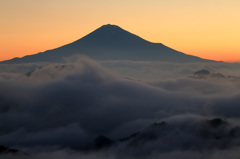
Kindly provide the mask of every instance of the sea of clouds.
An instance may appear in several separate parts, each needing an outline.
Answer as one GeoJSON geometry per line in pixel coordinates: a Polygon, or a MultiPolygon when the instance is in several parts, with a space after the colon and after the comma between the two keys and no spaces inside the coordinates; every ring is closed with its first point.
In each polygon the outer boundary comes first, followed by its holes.
{"type": "MultiPolygon", "coordinates": [[[[180,64],[175,63],[120,61],[95,61],[83,56],[76,56],[69,58],[65,64],[38,63],[32,64],[0,64],[0,145],[17,149],[30,154],[27,158],[41,159],[56,158],[60,159],[75,158],[99,159],[104,158],[116,159],[121,158],[161,158],[165,159],[180,158],[221,158],[239,158],[240,134],[238,130],[240,113],[240,80],[227,78],[219,79],[197,79],[189,78],[195,71],[206,69],[212,72],[221,73],[227,76],[240,76],[240,64],[214,63],[208,63],[202,64],[198,63],[180,64]],[[132,141],[123,142],[106,149],[88,152],[83,152],[78,149],[92,142],[96,137],[103,135],[112,140],[116,141],[139,131],[143,134],[156,133],[157,138],[150,142],[142,142],[142,137],[135,138],[136,146],[130,146],[132,141]],[[166,129],[150,129],[149,126],[155,122],[167,122],[166,129]],[[217,118],[225,123],[216,128],[209,126],[207,122],[217,118]],[[234,136],[230,135],[234,130],[234,136]]],[[[15,158],[15,155],[7,155],[6,158],[15,158]]]]}

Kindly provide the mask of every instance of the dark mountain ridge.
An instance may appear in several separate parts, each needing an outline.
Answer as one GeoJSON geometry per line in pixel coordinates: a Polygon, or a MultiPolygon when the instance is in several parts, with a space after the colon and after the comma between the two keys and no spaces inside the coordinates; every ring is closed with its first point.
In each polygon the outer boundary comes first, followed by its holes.
{"type": "Polygon", "coordinates": [[[113,25],[107,24],[109,25],[104,25],[89,34],[78,40],[69,44],[60,47],[52,50],[47,51],[32,55],[25,56],[21,58],[16,58],[9,60],[1,62],[2,63],[18,63],[41,62],[64,62],[63,57],[68,57],[75,54],[81,54],[86,55],[91,58],[97,60],[125,60],[148,61],[155,61],[178,62],[213,62],[212,60],[208,60],[204,59],[194,56],[188,55],[170,48],[160,43],[152,43],[143,39],[140,37],[120,28],[119,26],[113,25]]]}

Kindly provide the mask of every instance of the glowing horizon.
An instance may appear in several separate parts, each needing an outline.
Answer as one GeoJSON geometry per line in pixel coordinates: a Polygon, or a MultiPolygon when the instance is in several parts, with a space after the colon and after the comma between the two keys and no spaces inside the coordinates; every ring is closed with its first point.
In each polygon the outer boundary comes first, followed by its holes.
{"type": "Polygon", "coordinates": [[[28,0],[0,0],[0,7],[2,14],[0,14],[2,21],[0,22],[2,29],[0,30],[1,36],[0,40],[1,44],[0,51],[0,61],[7,60],[16,57],[21,57],[53,49],[72,42],[81,38],[101,26],[108,23],[117,25],[126,30],[151,42],[161,43],[167,46],[184,53],[207,59],[230,62],[240,62],[240,47],[238,43],[240,39],[240,23],[237,15],[240,15],[240,1],[232,0],[222,0],[221,2],[214,0],[210,2],[206,0],[195,2],[187,0],[177,1],[179,0],[163,1],[149,1],[129,0],[116,1],[106,0],[91,0],[87,1],[77,0],[52,0],[48,1],[28,0]]]}

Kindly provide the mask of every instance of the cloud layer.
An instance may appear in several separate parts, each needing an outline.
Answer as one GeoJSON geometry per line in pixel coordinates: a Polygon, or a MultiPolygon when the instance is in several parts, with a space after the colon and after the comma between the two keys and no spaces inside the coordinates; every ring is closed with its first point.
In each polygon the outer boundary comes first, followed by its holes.
{"type": "MultiPolygon", "coordinates": [[[[64,156],[69,157],[102,158],[107,157],[114,158],[129,157],[144,157],[155,158],[161,155],[164,158],[173,158],[180,155],[186,158],[202,156],[200,152],[194,152],[202,150],[207,152],[205,157],[209,156],[217,158],[220,150],[223,155],[240,155],[232,151],[240,146],[237,136],[233,141],[229,138],[225,141],[208,138],[203,138],[198,133],[205,130],[214,136],[213,133],[227,134],[240,124],[238,119],[240,115],[239,102],[240,92],[238,82],[189,79],[186,72],[194,72],[195,67],[187,67],[195,64],[182,65],[181,68],[174,66],[180,64],[129,62],[101,62],[102,65],[90,59],[81,56],[65,64],[49,64],[35,68],[27,73],[20,74],[5,72],[0,74],[0,145],[15,147],[32,152],[38,147],[56,147],[55,151],[39,153],[36,158],[64,156]],[[153,132],[164,133],[158,139],[150,144],[141,144],[124,156],[124,152],[129,148],[127,142],[103,152],[94,152],[90,154],[73,153],[69,150],[62,148],[79,148],[93,141],[97,136],[102,135],[114,140],[126,137],[137,131],[145,132],[152,123],[166,121],[169,126],[164,131],[154,130],[153,132]],[[221,129],[212,129],[207,127],[206,122],[217,117],[226,120],[228,125],[221,129]],[[139,78],[145,75],[150,75],[146,78],[139,78]],[[166,74],[171,70],[171,77],[166,74]],[[127,76],[138,69],[135,74],[127,76]],[[211,147],[211,153],[207,151],[211,147]],[[159,76],[155,74],[161,72],[159,76]]],[[[233,74],[235,70],[228,71],[223,64],[215,65],[215,71],[221,71],[225,74],[233,74]]],[[[214,70],[212,66],[204,66],[214,70]]],[[[196,66],[195,71],[200,67],[196,66]]]]}

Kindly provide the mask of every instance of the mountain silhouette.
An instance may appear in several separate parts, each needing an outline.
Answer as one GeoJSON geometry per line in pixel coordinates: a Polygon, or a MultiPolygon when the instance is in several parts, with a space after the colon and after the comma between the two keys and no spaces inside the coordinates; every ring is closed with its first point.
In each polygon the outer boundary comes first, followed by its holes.
{"type": "Polygon", "coordinates": [[[75,54],[81,54],[86,55],[91,58],[97,60],[126,60],[149,61],[156,61],[179,62],[210,62],[211,60],[202,59],[198,57],[189,55],[183,53],[170,48],[160,43],[153,43],[145,40],[140,37],[129,32],[123,29],[118,26],[107,24],[109,25],[104,25],[82,38],[76,41],[71,43],[52,50],[47,51],[32,55],[25,56],[21,58],[13,58],[13,59],[1,62],[2,63],[17,63],[40,62],[64,62],[63,57],[68,57],[75,54]]]}

